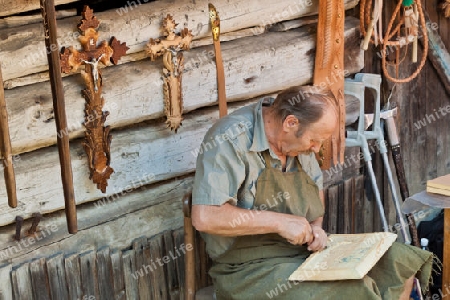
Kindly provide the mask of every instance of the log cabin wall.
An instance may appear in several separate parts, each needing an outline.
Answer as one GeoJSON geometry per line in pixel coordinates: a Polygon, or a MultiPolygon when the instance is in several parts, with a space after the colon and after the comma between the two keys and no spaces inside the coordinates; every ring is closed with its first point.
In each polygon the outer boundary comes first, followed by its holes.
{"type": "MultiPolygon", "coordinates": [[[[103,195],[88,178],[87,158],[81,144],[83,136],[84,101],[80,92],[84,87],[79,74],[64,75],[64,84],[69,131],[71,154],[78,214],[78,234],[67,234],[64,212],[64,203],[56,141],[56,135],[41,18],[28,12],[38,8],[33,1],[1,1],[0,24],[0,54],[13,150],[19,205],[14,209],[8,208],[4,180],[0,177],[0,299],[179,299],[183,294],[184,278],[181,198],[192,186],[195,161],[204,133],[218,117],[215,70],[206,1],[129,1],[113,8],[91,1],[95,14],[101,22],[99,42],[114,36],[131,48],[117,66],[108,66],[103,69],[105,107],[110,113],[106,123],[112,127],[111,165],[115,170],[103,195]],[[171,13],[176,22],[189,28],[194,35],[192,50],[185,52],[185,70],[183,74],[184,123],[176,134],[164,126],[161,61],[150,62],[144,52],[146,41],[160,36],[161,19],[171,13]],[[32,237],[26,236],[34,211],[44,214],[39,233],[32,237]],[[12,240],[15,216],[25,217],[21,243],[12,240]],[[171,258],[159,268],[143,268],[165,257],[171,258]]],[[[274,1],[270,5],[254,0],[241,1],[218,1],[214,3],[221,17],[222,49],[230,111],[291,86],[310,83],[313,71],[317,1],[274,1]]],[[[380,228],[374,201],[368,201],[364,188],[364,175],[359,163],[331,172],[325,172],[327,202],[326,227],[330,232],[369,232],[380,228]]],[[[358,1],[346,0],[345,68],[350,75],[363,70],[377,73],[377,62],[369,52],[365,54],[359,50],[359,26],[356,6],[358,1]]],[[[55,1],[59,6],[58,34],[61,46],[80,48],[76,26],[80,19],[81,3],[69,0],[55,1]]],[[[449,138],[435,127],[435,145],[441,145],[439,154],[447,163],[447,170],[439,164],[437,174],[448,172],[449,138]]],[[[208,262],[204,250],[199,242],[198,287],[212,283],[206,274],[208,262]]],[[[412,190],[419,190],[421,183],[410,172],[421,168],[405,165],[412,190]]],[[[394,206],[388,202],[386,206],[390,224],[395,224],[394,206]]],[[[405,148],[405,160],[418,162],[411,149],[405,148]]],[[[414,132],[409,135],[402,131],[402,139],[413,142],[414,132]]],[[[346,155],[357,154],[359,150],[348,148],[346,155]]],[[[402,108],[400,121],[407,119],[402,108]]],[[[442,106],[448,98],[441,94],[442,106]]],[[[437,83],[430,93],[439,90],[437,83]]]]}

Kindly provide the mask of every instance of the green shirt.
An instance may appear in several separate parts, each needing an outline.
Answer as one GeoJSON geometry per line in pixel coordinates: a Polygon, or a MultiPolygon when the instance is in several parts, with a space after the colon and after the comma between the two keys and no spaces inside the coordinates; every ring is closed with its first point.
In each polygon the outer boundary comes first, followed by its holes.
{"type": "MultiPolygon", "coordinates": [[[[265,165],[261,152],[269,149],[271,155],[273,167],[281,169],[281,162],[278,158],[270,149],[265,133],[262,112],[263,103],[273,102],[272,98],[262,98],[258,103],[246,106],[219,120],[207,132],[199,150],[193,189],[193,205],[220,205],[227,203],[246,209],[251,209],[255,200],[256,190],[256,182],[265,165]]],[[[201,234],[205,240],[208,254],[213,259],[224,253],[233,243],[234,238],[207,234],[201,234]]],[[[306,155],[299,155],[298,159],[304,170],[314,181],[321,191],[323,187],[323,175],[313,153],[306,155]]],[[[286,164],[286,171],[297,171],[297,166],[293,157],[288,157],[286,164]]],[[[239,226],[244,217],[234,220],[229,224],[233,227],[239,226]]]]}

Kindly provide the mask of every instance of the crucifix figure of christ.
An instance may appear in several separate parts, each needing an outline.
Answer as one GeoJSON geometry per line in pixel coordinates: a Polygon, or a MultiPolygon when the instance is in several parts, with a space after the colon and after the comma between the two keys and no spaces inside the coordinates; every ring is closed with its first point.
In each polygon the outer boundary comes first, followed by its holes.
{"type": "Polygon", "coordinates": [[[166,124],[177,133],[177,130],[182,124],[182,117],[183,105],[181,84],[182,82],[182,73],[184,66],[183,62],[184,60],[182,50],[189,50],[193,37],[192,33],[186,27],[181,31],[180,35],[175,35],[175,29],[177,25],[169,13],[163,21],[163,26],[166,38],[165,40],[157,39],[152,39],[148,42],[146,50],[153,62],[159,56],[163,55],[163,73],[164,81],[163,85],[164,99],[165,104],[164,111],[167,118],[166,124]]]}
{"type": "Polygon", "coordinates": [[[107,181],[114,170],[110,166],[110,145],[112,137],[110,133],[110,127],[104,125],[109,112],[102,110],[104,103],[104,99],[101,95],[102,91],[102,76],[99,67],[100,62],[106,66],[110,60],[115,65],[128,49],[125,43],[120,43],[114,36],[110,43],[103,41],[97,46],[98,36],[97,29],[100,23],[88,6],[85,6],[82,14],[83,18],[78,26],[82,34],[79,38],[83,48],[81,52],[72,47],[63,48],[60,56],[61,60],[61,71],[65,73],[69,73],[76,70],[84,64],[84,70],[80,71],[87,87],[83,91],[83,95],[86,101],[85,108],[85,120],[84,125],[86,129],[83,146],[87,154],[89,162],[90,178],[104,194],[106,191],[107,181]]]}

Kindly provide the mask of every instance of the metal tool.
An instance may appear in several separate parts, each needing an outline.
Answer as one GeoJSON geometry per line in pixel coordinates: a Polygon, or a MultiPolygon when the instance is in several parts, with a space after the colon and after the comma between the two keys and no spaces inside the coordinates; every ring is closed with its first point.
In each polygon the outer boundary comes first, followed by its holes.
{"type": "Polygon", "coordinates": [[[20,241],[21,237],[21,229],[23,225],[24,220],[23,217],[19,216],[16,216],[15,220],[16,222],[16,229],[15,233],[14,238],[16,241],[20,241]]]}
{"type": "MultiPolygon", "coordinates": [[[[405,244],[411,244],[411,238],[409,233],[406,229],[408,225],[401,210],[401,205],[397,196],[396,187],[392,176],[392,172],[389,163],[385,141],[383,132],[380,125],[381,115],[386,118],[391,118],[395,111],[386,111],[380,112],[380,92],[381,76],[377,74],[357,73],[355,77],[354,81],[363,83],[365,87],[369,89],[372,93],[374,98],[374,110],[372,122],[372,130],[368,131],[365,122],[366,118],[364,114],[360,115],[360,120],[358,124],[358,130],[357,135],[364,135],[366,140],[375,139],[379,146],[379,150],[383,160],[384,166],[395,207],[405,244]]],[[[354,132],[348,132],[349,139],[354,138],[355,134],[354,132]]],[[[360,111],[364,112],[364,105],[362,102],[362,111],[360,106],[360,111]]],[[[373,173],[373,181],[375,178],[372,169],[368,172],[372,172],[371,179],[373,173]]],[[[374,192],[379,195],[378,189],[374,192]]]]}
{"type": "Polygon", "coordinates": [[[389,228],[384,211],[383,203],[382,203],[376,180],[371,161],[372,160],[367,141],[365,134],[364,119],[364,95],[365,87],[364,83],[357,81],[350,80],[346,79],[344,89],[346,95],[351,95],[359,99],[360,103],[360,114],[357,131],[348,131],[346,141],[346,147],[353,147],[357,146],[361,148],[363,155],[364,160],[367,166],[367,168],[372,185],[382,224],[383,230],[388,233],[389,228]]]}
{"type": "Polygon", "coordinates": [[[30,236],[31,235],[35,233],[36,233],[37,227],[42,217],[43,216],[39,213],[33,213],[32,216],[33,217],[32,224],[30,228],[27,232],[30,236]]]}

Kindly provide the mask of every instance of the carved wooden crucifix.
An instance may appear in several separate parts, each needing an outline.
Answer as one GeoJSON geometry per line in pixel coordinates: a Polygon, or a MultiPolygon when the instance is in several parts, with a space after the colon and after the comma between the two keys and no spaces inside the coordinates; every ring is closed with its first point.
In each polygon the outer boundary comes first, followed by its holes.
{"type": "Polygon", "coordinates": [[[128,49],[125,43],[121,43],[113,36],[111,42],[103,41],[97,47],[98,33],[96,30],[100,23],[88,6],[85,6],[82,14],[83,18],[78,27],[82,34],[79,38],[83,48],[83,51],[78,51],[71,46],[62,50],[61,57],[61,68],[62,72],[67,73],[75,71],[83,64],[85,69],[81,73],[87,87],[83,91],[83,95],[86,100],[85,109],[85,139],[83,146],[87,154],[89,160],[90,178],[104,194],[106,191],[107,181],[114,171],[110,166],[110,145],[112,137],[110,133],[110,126],[104,126],[106,118],[110,113],[107,111],[101,111],[105,101],[101,95],[102,91],[102,80],[101,71],[98,67],[99,62],[107,66],[109,60],[115,65],[128,49]]]}
{"type": "Polygon", "coordinates": [[[149,55],[151,60],[154,61],[159,56],[163,55],[163,69],[164,83],[163,88],[165,105],[164,110],[167,119],[166,123],[171,129],[176,131],[181,126],[182,118],[183,105],[181,85],[182,79],[181,75],[184,67],[182,50],[189,50],[193,36],[189,30],[185,28],[181,31],[180,35],[175,35],[175,29],[177,25],[169,13],[163,21],[163,28],[165,32],[166,40],[156,39],[152,39],[148,42],[146,51],[149,55]]]}

